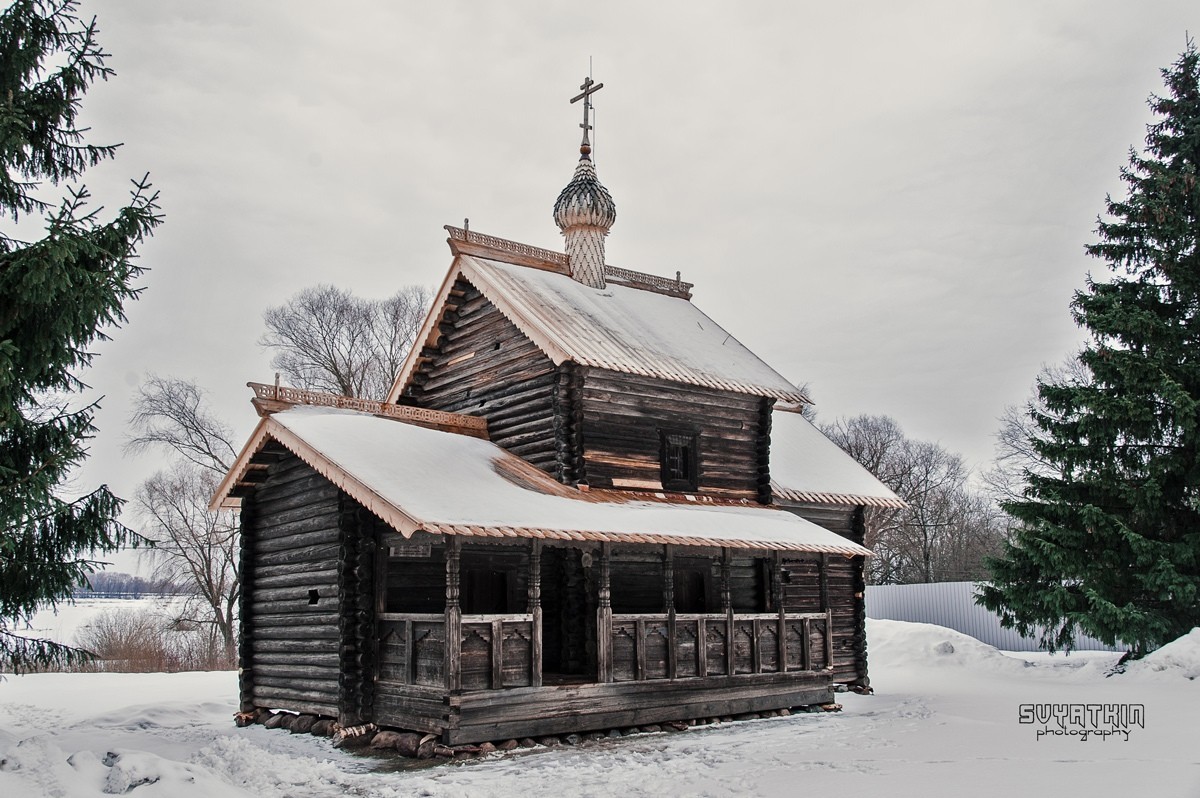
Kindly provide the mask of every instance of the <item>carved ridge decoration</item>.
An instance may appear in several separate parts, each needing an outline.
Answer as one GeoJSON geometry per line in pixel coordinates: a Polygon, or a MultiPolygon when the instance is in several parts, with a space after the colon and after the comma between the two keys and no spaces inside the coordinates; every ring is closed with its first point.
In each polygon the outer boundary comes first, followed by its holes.
{"type": "Polygon", "coordinates": [[[679,280],[607,265],[605,269],[606,277],[618,283],[626,283],[630,286],[685,299],[690,299],[694,284],[679,280]]]}
{"type": "MultiPolygon", "coordinates": [[[[472,244],[498,252],[507,253],[545,262],[565,269],[569,267],[568,257],[563,253],[457,227],[447,225],[443,227],[448,233],[451,240],[472,244]]],[[[635,288],[690,300],[694,284],[680,280],[613,266],[605,264],[606,279],[635,288]]]]}
{"type": "Polygon", "coordinates": [[[482,417],[409,406],[392,404],[380,401],[305,390],[285,386],[248,382],[247,386],[255,391],[255,403],[263,416],[296,405],[327,407],[357,411],[379,416],[456,431],[487,439],[487,420],[482,417]]]}
{"type": "Polygon", "coordinates": [[[565,254],[514,241],[447,225],[444,227],[452,240],[481,245],[498,251],[521,255],[567,267],[568,260],[565,254]]]}

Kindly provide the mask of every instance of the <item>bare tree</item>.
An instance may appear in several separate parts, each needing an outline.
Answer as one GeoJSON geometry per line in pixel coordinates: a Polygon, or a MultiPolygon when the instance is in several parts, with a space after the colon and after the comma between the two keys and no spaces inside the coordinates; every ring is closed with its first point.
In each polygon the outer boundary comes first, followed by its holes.
{"type": "Polygon", "coordinates": [[[968,470],[960,457],[933,443],[910,440],[892,418],[864,415],[823,426],[823,432],[908,503],[908,508],[867,508],[865,514],[866,544],[875,554],[868,561],[868,581],[874,584],[911,583],[976,579],[985,577],[984,557],[994,552],[1003,536],[1001,517],[989,500],[971,489],[968,470]]]}
{"type": "MultiPolygon", "coordinates": [[[[841,419],[820,428],[826,435],[886,485],[903,498],[912,465],[906,455],[907,440],[896,422],[891,417],[862,415],[849,419],[841,419]]],[[[868,581],[874,584],[886,584],[898,582],[904,559],[897,544],[904,520],[904,510],[897,508],[869,507],[864,510],[865,545],[873,551],[873,556],[867,561],[868,581]]]]}
{"type": "Polygon", "coordinates": [[[1000,427],[996,434],[995,457],[994,466],[983,474],[982,480],[998,503],[1023,500],[1027,474],[1050,476],[1057,473],[1057,466],[1037,452],[1035,442],[1042,436],[1034,417],[1048,415],[1050,411],[1040,397],[1038,388],[1041,384],[1078,385],[1086,384],[1089,378],[1088,372],[1075,355],[1060,364],[1042,367],[1028,401],[1022,406],[1012,405],[1006,406],[1000,418],[1000,427]]]}
{"type": "Polygon", "coordinates": [[[419,331],[430,301],[430,292],[423,286],[406,286],[388,299],[375,301],[355,297],[350,291],[329,285],[304,288],[282,305],[268,308],[263,315],[267,330],[258,343],[273,351],[272,366],[278,369],[288,382],[299,387],[365,398],[384,398],[419,331]]]}
{"type": "Polygon", "coordinates": [[[223,476],[237,457],[232,432],[226,424],[215,416],[207,406],[204,392],[193,381],[151,375],[139,388],[130,422],[133,433],[126,445],[127,450],[136,453],[155,447],[164,447],[203,469],[223,476]]]}
{"type": "Polygon", "coordinates": [[[431,293],[425,286],[406,286],[388,299],[370,303],[371,315],[370,334],[375,354],[374,358],[375,366],[368,374],[368,383],[364,389],[366,397],[382,399],[387,395],[406,357],[414,345],[431,304],[431,293]]]}
{"type": "Polygon", "coordinates": [[[147,553],[154,565],[156,576],[168,581],[192,599],[181,604],[174,621],[214,629],[221,640],[227,663],[232,663],[235,646],[238,602],[240,598],[239,547],[236,515],[230,511],[208,512],[207,505],[220,480],[237,457],[230,429],[208,409],[203,392],[194,382],[175,378],[152,376],[140,387],[131,421],[132,433],[126,449],[137,451],[155,448],[170,450],[180,458],[169,468],[155,473],[137,491],[137,510],[142,523],[142,534],[155,543],[147,553]]]}
{"type": "Polygon", "coordinates": [[[176,624],[214,628],[223,646],[226,663],[233,664],[236,652],[237,610],[240,590],[238,526],[233,512],[210,512],[207,505],[220,480],[214,473],[189,462],[179,461],[172,468],[158,472],[140,486],[137,495],[137,506],[144,525],[143,533],[156,542],[149,554],[154,560],[156,577],[187,588],[185,595],[189,597],[175,612],[176,624]]]}

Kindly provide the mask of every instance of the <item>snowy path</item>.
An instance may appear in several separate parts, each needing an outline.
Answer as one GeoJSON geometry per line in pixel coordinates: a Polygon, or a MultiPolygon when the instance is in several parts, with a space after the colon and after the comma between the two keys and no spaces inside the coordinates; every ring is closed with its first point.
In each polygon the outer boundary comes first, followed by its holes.
{"type": "Polygon", "coordinates": [[[1200,788],[1200,631],[1174,644],[1174,650],[1121,676],[1104,678],[1113,656],[1037,658],[1029,665],[954,632],[918,624],[871,621],[868,638],[876,696],[841,695],[845,711],[720,725],[676,734],[649,735],[419,770],[396,770],[391,762],[335,752],[325,740],[255,727],[238,731],[232,724],[237,677],[230,673],[126,675],[42,675],[9,679],[0,685],[0,795],[78,797],[125,791],[137,798],[208,798],[212,796],[366,796],[384,798],[407,796],[786,796],[814,794],[910,796],[1131,795],[1198,798],[1200,788]],[[1037,737],[1033,726],[1018,724],[1018,705],[1031,703],[1140,704],[1145,706],[1145,728],[1134,727],[1128,738],[1037,737]]]}

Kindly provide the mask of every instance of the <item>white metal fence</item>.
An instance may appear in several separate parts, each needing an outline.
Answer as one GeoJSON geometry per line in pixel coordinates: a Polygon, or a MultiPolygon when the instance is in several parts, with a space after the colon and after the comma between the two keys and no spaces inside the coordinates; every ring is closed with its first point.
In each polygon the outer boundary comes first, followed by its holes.
{"type": "MultiPolygon", "coordinates": [[[[865,594],[866,613],[869,618],[929,623],[954,629],[1002,650],[1013,651],[1039,651],[1037,637],[1022,637],[1014,630],[1002,628],[998,616],[973,602],[977,583],[969,582],[945,582],[943,583],[900,585],[868,585],[865,594]]],[[[1076,648],[1080,650],[1096,650],[1113,651],[1120,650],[1081,633],[1076,635],[1076,648]]]]}

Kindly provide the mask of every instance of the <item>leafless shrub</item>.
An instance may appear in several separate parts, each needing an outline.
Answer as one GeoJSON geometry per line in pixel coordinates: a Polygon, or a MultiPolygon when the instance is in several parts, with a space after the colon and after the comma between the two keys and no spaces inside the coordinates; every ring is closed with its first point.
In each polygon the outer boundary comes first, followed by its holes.
{"type": "Polygon", "coordinates": [[[135,610],[111,610],[99,614],[76,634],[75,644],[93,654],[96,660],[77,667],[79,671],[126,672],[169,672],[231,669],[235,663],[226,651],[219,636],[213,634],[212,628],[203,626],[188,628],[175,623],[169,613],[139,609],[135,610]]]}

